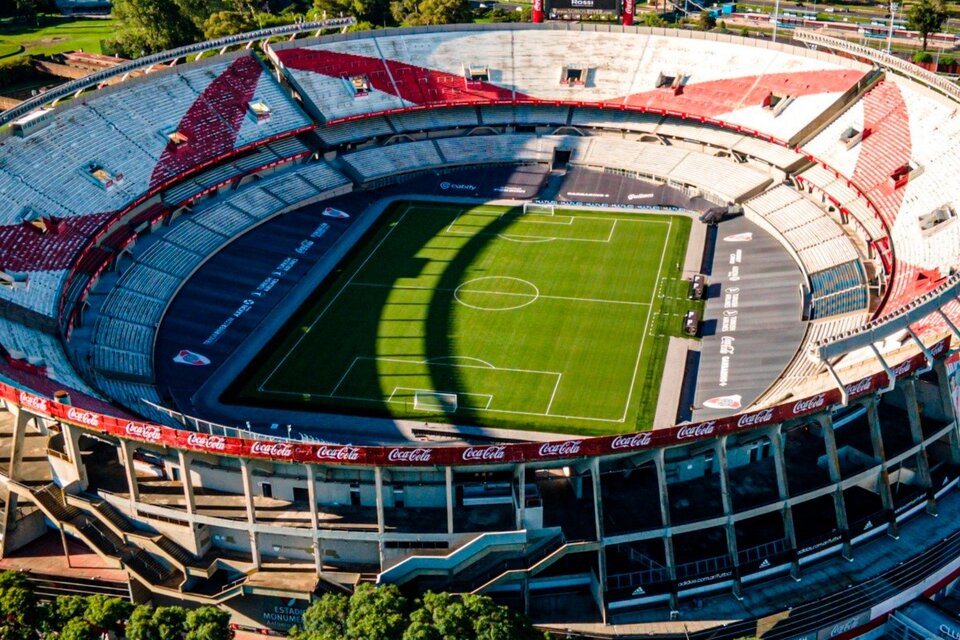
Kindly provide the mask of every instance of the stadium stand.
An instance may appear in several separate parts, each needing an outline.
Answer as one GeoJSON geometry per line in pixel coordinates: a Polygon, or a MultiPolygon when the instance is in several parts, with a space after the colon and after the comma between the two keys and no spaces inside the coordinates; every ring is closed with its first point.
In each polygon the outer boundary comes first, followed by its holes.
{"type": "Polygon", "coordinates": [[[855,59],[719,34],[597,27],[463,25],[293,40],[264,47],[316,123],[324,160],[298,162],[314,152],[313,123],[249,51],[157,71],[63,103],[32,134],[0,138],[0,265],[8,278],[0,298],[0,390],[11,415],[0,426],[12,445],[2,450],[5,522],[0,553],[7,556],[29,529],[16,501],[127,569],[146,593],[235,606],[239,619],[253,598],[306,603],[320,590],[348,590],[360,582],[402,577],[405,589],[495,592],[542,619],[574,611],[599,624],[653,621],[671,637],[724,640],[761,635],[770,640],[844,635],[872,625],[908,594],[928,593],[960,575],[955,512],[960,448],[956,417],[957,274],[957,90],[870,50],[854,50],[855,59]],[[809,286],[802,340],[785,369],[746,407],[733,395],[709,399],[730,408],[718,418],[642,432],[469,446],[448,433],[421,431],[370,447],[284,439],[274,424],[259,435],[178,415],[155,383],[154,342],[165,312],[185,280],[222,246],[268,218],[354,189],[392,185],[417,172],[498,163],[551,163],[556,151],[570,151],[570,164],[653,180],[724,206],[735,202],[794,253],[809,286]],[[25,479],[23,440],[43,441],[26,459],[42,462],[43,478],[25,479]],[[698,617],[703,630],[690,629],[672,614],[698,617]],[[559,127],[582,128],[585,135],[548,135],[559,127]],[[464,77],[472,66],[486,70],[484,81],[464,77]]]}

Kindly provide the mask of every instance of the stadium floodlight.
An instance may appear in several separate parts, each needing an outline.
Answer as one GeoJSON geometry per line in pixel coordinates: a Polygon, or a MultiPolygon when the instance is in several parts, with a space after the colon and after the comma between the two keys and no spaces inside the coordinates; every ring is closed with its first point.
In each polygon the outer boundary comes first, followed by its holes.
{"type": "Polygon", "coordinates": [[[891,1],[889,7],[890,8],[889,15],[889,25],[887,43],[886,53],[890,54],[892,50],[892,38],[894,26],[894,18],[899,7],[898,3],[891,1]]]}

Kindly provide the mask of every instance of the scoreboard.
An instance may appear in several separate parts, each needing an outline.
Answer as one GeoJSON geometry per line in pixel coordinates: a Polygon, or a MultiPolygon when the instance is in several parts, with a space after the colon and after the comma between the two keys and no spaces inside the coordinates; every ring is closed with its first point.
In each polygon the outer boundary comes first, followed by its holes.
{"type": "Polygon", "coordinates": [[[621,0],[546,0],[547,11],[551,19],[559,19],[590,15],[597,16],[620,16],[621,0]]]}

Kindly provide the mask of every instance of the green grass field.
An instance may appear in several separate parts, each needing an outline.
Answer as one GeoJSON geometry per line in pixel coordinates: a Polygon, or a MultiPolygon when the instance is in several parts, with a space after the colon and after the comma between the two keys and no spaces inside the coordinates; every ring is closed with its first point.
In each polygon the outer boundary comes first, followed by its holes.
{"type": "Polygon", "coordinates": [[[514,428],[594,434],[622,432],[648,427],[654,415],[668,334],[679,334],[682,314],[690,307],[680,274],[691,222],[687,217],[665,215],[557,210],[551,216],[489,206],[469,208],[403,203],[386,214],[331,283],[305,307],[243,377],[233,402],[514,428]]]}
{"type": "Polygon", "coordinates": [[[14,22],[0,22],[0,55],[15,54],[23,47],[22,55],[52,54],[81,49],[88,52],[102,53],[101,41],[114,37],[118,23],[110,19],[75,19],[58,16],[41,16],[39,26],[34,24],[26,25],[14,22]]]}

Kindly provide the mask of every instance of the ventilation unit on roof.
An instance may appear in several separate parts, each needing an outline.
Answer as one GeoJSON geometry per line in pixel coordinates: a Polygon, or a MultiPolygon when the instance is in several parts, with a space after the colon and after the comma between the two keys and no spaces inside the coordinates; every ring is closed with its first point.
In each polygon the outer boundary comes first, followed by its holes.
{"type": "Polygon", "coordinates": [[[81,171],[86,177],[105,190],[112,190],[115,186],[123,181],[123,173],[117,173],[115,174],[106,168],[102,163],[96,162],[89,162],[81,171]]]}
{"type": "Polygon", "coordinates": [[[661,89],[671,89],[675,95],[681,94],[688,77],[680,73],[670,75],[660,72],[656,82],[656,88],[661,89]]]}
{"type": "Polygon", "coordinates": [[[845,145],[846,149],[849,150],[861,142],[868,134],[869,130],[866,129],[862,131],[853,127],[849,127],[840,134],[840,142],[845,145]]]}
{"type": "Polygon", "coordinates": [[[26,115],[12,122],[11,127],[12,132],[18,137],[25,138],[37,131],[45,127],[53,121],[54,108],[42,108],[26,115]]]}
{"type": "Polygon", "coordinates": [[[28,283],[28,279],[27,274],[3,270],[0,270],[0,286],[13,289],[26,287],[28,283]]]}
{"type": "Polygon", "coordinates": [[[469,65],[464,67],[464,74],[466,86],[469,88],[480,88],[481,85],[490,81],[490,72],[488,66],[474,65],[469,65]]]}
{"type": "Polygon", "coordinates": [[[189,143],[189,137],[184,133],[178,130],[173,130],[163,134],[169,146],[175,151],[186,147],[189,143]]]}
{"type": "Polygon", "coordinates": [[[909,181],[918,177],[923,173],[923,167],[915,162],[911,161],[902,165],[891,172],[890,179],[895,189],[902,187],[909,181]]]}
{"type": "Polygon", "coordinates": [[[772,111],[774,117],[778,116],[791,104],[794,99],[792,95],[780,94],[774,92],[770,92],[763,101],[763,108],[772,111]]]}
{"type": "Polygon", "coordinates": [[[926,235],[928,235],[943,228],[944,224],[955,220],[957,215],[954,209],[950,206],[945,204],[926,214],[921,215],[918,219],[921,231],[926,235]]]}
{"type": "Polygon", "coordinates": [[[348,91],[356,98],[367,96],[371,90],[371,86],[369,78],[365,73],[344,78],[348,91]]]}
{"type": "Polygon", "coordinates": [[[57,230],[57,226],[55,222],[52,218],[46,217],[29,207],[25,207],[19,214],[19,218],[24,224],[40,233],[46,233],[57,230]]]}
{"type": "Polygon", "coordinates": [[[590,69],[576,66],[566,66],[562,68],[560,84],[566,86],[586,86],[590,69]]]}
{"type": "Polygon", "coordinates": [[[257,122],[265,122],[270,120],[272,114],[272,110],[266,102],[260,99],[255,99],[248,103],[248,111],[257,122]]]}

